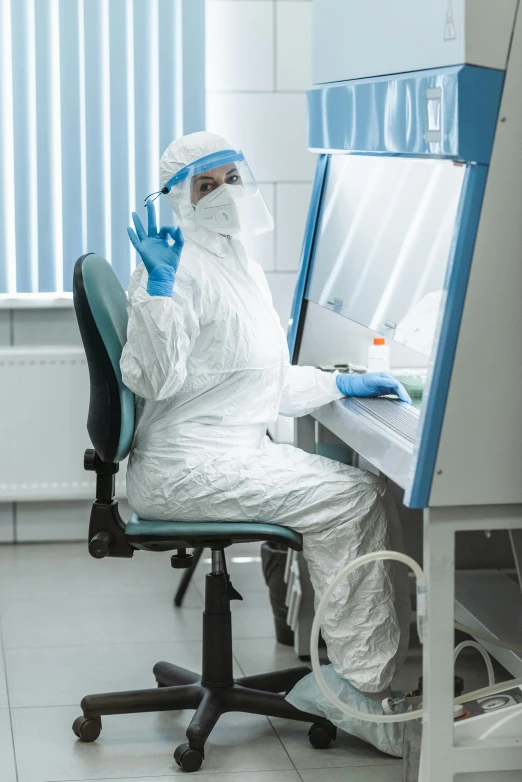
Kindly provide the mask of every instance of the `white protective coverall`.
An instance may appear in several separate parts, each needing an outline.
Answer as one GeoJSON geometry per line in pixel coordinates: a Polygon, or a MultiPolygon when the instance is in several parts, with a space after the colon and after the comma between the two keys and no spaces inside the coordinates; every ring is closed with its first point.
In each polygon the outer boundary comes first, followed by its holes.
{"type": "MultiPolygon", "coordinates": [[[[352,559],[373,550],[402,548],[398,517],[384,481],[371,474],[287,445],[275,444],[267,437],[267,424],[281,415],[297,417],[341,397],[334,376],[313,367],[291,366],[286,341],[262,267],[248,257],[240,240],[213,233],[196,223],[188,187],[171,189],[169,200],[186,239],[172,297],[148,296],[146,268],[140,263],[130,280],[128,338],[121,360],[123,381],[137,395],[137,423],[127,474],[129,505],[144,519],[261,521],[287,525],[303,534],[304,550],[316,596],[319,600],[334,575],[352,559]]],[[[409,601],[407,573],[402,567],[380,562],[358,570],[333,596],[322,630],[335,671],[363,691],[377,693],[386,688],[405,658],[409,632],[409,601]]],[[[224,139],[206,132],[197,132],[172,143],[161,157],[160,172],[162,184],[186,164],[214,152],[231,148],[224,139]]]]}

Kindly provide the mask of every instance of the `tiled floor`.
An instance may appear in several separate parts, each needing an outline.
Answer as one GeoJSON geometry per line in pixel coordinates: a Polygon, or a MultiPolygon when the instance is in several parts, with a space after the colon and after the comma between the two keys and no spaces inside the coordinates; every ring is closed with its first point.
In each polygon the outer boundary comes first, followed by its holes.
{"type": "MultiPolygon", "coordinates": [[[[169,555],[139,553],[131,560],[91,560],[83,544],[0,546],[0,782],[64,782],[85,780],[149,782],[183,778],[171,755],[183,738],[190,716],[189,712],[105,717],[102,735],[95,744],[80,744],[70,730],[83,695],[93,692],[153,686],[152,665],[162,658],[193,668],[199,664],[204,573],[209,567],[201,562],[182,609],[173,609],[172,598],[178,576],[170,567],[169,555]]],[[[204,769],[195,778],[206,782],[345,782],[349,768],[349,782],[400,782],[402,764],[343,734],[328,752],[315,752],[307,742],[306,726],[255,716],[228,714],[220,720],[209,741],[204,769]]],[[[236,563],[228,562],[234,584],[244,596],[244,604],[233,604],[236,668],[238,676],[297,664],[292,650],[275,644],[271,612],[259,562],[236,563]]],[[[258,556],[258,547],[234,547],[234,556],[258,556]]]]}
{"type": "MultiPolygon", "coordinates": [[[[92,560],[83,544],[0,546],[0,782],[68,782],[84,780],[149,782],[182,779],[171,753],[183,739],[190,712],[104,717],[101,737],[95,744],[80,744],[71,731],[72,720],[80,714],[79,703],[83,695],[94,692],[153,686],[152,665],[162,658],[191,668],[199,665],[204,574],[209,566],[201,562],[182,609],[173,609],[172,598],[178,576],[170,567],[169,555],[140,553],[131,560],[92,560]]],[[[221,719],[209,740],[204,768],[194,779],[210,782],[393,782],[402,781],[402,764],[343,733],[327,752],[314,751],[308,744],[305,725],[254,716],[228,714],[221,719]]],[[[243,594],[244,604],[233,604],[236,672],[239,676],[297,664],[292,650],[275,644],[271,612],[259,561],[240,563],[228,560],[234,585],[243,594]]],[[[233,556],[258,556],[258,547],[234,547],[233,556]]],[[[419,669],[419,655],[412,654],[412,666],[419,669]]],[[[409,670],[410,684],[416,671],[409,670]]]]}

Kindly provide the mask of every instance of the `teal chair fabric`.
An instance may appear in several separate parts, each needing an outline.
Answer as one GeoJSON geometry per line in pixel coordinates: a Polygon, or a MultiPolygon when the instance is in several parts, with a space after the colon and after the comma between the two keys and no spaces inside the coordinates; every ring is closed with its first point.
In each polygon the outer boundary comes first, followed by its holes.
{"type": "Polygon", "coordinates": [[[272,541],[284,543],[294,550],[302,550],[302,536],[290,528],[259,522],[221,522],[163,521],[145,520],[141,519],[134,513],[126,527],[126,535],[131,543],[135,541],[145,547],[160,541],[170,544],[167,548],[177,548],[206,547],[217,541],[240,542],[272,541]]]}
{"type": "MultiPolygon", "coordinates": [[[[119,431],[115,448],[111,448],[110,461],[121,462],[129,453],[134,430],[134,395],[123,383],[120,368],[120,359],[127,336],[127,327],[126,294],[114,271],[108,262],[97,254],[88,254],[79,260],[75,272],[75,305],[77,310],[82,307],[82,298],[85,298],[112,369],[113,377],[108,379],[106,372],[103,383],[94,383],[91,375],[91,386],[97,385],[97,391],[99,406],[103,403],[104,390],[103,385],[115,381],[119,398],[120,416],[119,431]]],[[[89,356],[86,343],[90,339],[93,346],[91,352],[97,353],[94,340],[96,335],[89,334],[88,313],[83,312],[84,328],[87,333],[82,335],[91,368],[91,363],[97,364],[104,360],[105,356],[89,356]]],[[[95,409],[93,418],[100,419],[100,411],[95,409]]],[[[110,388],[106,388],[108,403],[110,407],[110,388]]]]}

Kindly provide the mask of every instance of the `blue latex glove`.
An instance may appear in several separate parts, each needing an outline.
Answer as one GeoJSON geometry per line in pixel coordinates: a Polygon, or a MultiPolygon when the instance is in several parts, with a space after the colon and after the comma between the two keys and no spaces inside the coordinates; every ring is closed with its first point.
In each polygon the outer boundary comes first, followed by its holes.
{"type": "Polygon", "coordinates": [[[378,372],[380,373],[358,374],[338,374],[336,378],[336,383],[339,390],[344,396],[363,397],[376,397],[394,394],[398,396],[401,400],[410,404],[412,403],[410,396],[402,385],[389,374],[378,372]]]}
{"type": "Polygon", "coordinates": [[[156,222],[156,214],[153,202],[148,199],[147,204],[148,226],[148,235],[146,232],[139,217],[136,213],[132,213],[136,233],[128,227],[128,235],[134,247],[141,257],[148,272],[147,292],[152,296],[164,296],[171,297],[176,273],[178,268],[184,243],[183,235],[180,228],[168,227],[162,227],[158,233],[156,222]],[[173,239],[174,244],[167,243],[169,235],[173,239]]]}

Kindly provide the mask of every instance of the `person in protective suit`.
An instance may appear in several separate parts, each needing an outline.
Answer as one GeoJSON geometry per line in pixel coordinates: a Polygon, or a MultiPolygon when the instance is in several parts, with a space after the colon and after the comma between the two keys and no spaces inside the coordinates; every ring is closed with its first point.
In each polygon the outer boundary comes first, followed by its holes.
{"type": "MultiPolygon", "coordinates": [[[[121,360],[123,382],[137,395],[137,423],[127,471],[128,499],[133,510],[143,519],[264,521],[288,526],[303,534],[304,553],[317,599],[321,598],[332,578],[354,558],[375,550],[403,548],[399,520],[385,481],[370,473],[282,444],[274,444],[267,436],[267,425],[280,414],[297,418],[341,397],[395,394],[407,400],[406,391],[391,376],[330,374],[313,367],[291,365],[285,337],[261,266],[248,257],[242,239],[273,229],[273,221],[242,153],[215,134],[200,131],[171,142],[160,160],[160,179],[174,214],[176,228],[156,228],[154,204],[148,199],[148,233],[136,214],[129,235],[143,261],[134,271],[128,289],[128,338],[121,360]]],[[[358,570],[333,594],[321,630],[335,674],[372,699],[380,698],[403,663],[408,649],[410,608],[407,571],[401,566],[382,561],[358,570]]]]}

